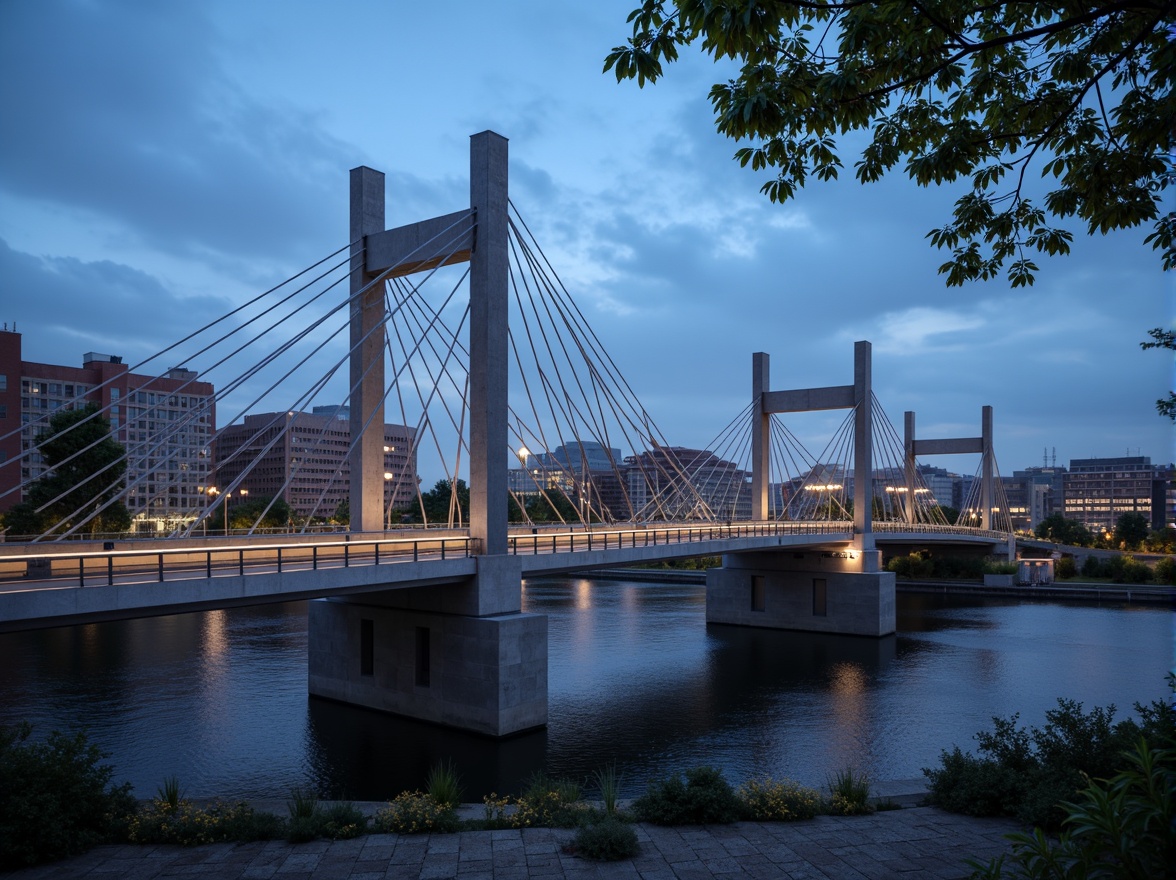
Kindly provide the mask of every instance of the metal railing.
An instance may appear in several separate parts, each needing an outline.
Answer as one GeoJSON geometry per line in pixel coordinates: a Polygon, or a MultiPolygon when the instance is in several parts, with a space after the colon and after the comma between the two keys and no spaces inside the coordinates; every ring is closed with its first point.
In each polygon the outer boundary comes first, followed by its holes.
{"type": "Polygon", "coordinates": [[[277,573],[460,558],[475,555],[477,540],[466,536],[429,538],[352,540],[289,544],[258,544],[160,549],[65,552],[11,555],[0,557],[0,580],[52,580],[55,585],[84,587],[120,583],[155,583],[182,579],[242,576],[248,573],[277,573]]]}
{"type": "Polygon", "coordinates": [[[912,523],[897,521],[875,521],[872,528],[876,532],[891,532],[933,534],[947,534],[971,536],[1006,541],[1009,536],[1009,532],[966,526],[912,523]]]}
{"type": "Polygon", "coordinates": [[[841,535],[852,532],[852,524],[845,522],[802,523],[792,522],[752,522],[739,524],[706,523],[695,526],[651,526],[629,529],[593,529],[534,532],[529,535],[513,535],[508,537],[508,552],[514,555],[536,555],[543,553],[600,551],[662,546],[751,537],[767,537],[781,535],[841,535]]]}
{"type": "MultiPolygon", "coordinates": [[[[145,549],[39,553],[0,556],[0,582],[51,580],[55,586],[93,586],[120,583],[154,583],[185,579],[242,576],[248,573],[276,573],[469,557],[478,553],[478,541],[468,536],[424,537],[350,540],[345,536],[343,540],[274,544],[217,545],[166,549],[145,549]]],[[[606,529],[553,527],[508,536],[508,552],[514,556],[632,549],[737,539],[791,535],[835,535],[842,539],[852,534],[852,523],[836,521],[802,523],[765,521],[741,523],[705,523],[682,526],[649,524],[639,527],[606,529]]],[[[875,531],[889,532],[968,535],[1005,541],[1005,533],[966,527],[876,521],[875,531]]]]}

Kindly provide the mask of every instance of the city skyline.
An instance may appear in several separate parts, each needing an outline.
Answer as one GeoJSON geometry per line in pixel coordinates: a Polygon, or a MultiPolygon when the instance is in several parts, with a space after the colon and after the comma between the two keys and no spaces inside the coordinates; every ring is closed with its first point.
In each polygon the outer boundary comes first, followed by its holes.
{"type": "MultiPolygon", "coordinates": [[[[172,343],[195,321],[213,317],[346,243],[348,169],[364,163],[389,174],[389,226],[457,209],[466,203],[468,135],[489,127],[510,138],[512,198],[635,391],[671,442],[702,449],[749,402],[751,352],[768,351],[776,389],[841,384],[851,377],[853,340],[873,341],[875,393],[897,428],[906,409],[917,411],[920,437],[977,436],[981,405],[992,405],[1000,473],[1040,464],[1043,449],[1057,450],[1057,460],[1142,454],[1158,463],[1172,460],[1171,424],[1153,409],[1170,385],[1172,357],[1138,348],[1150,327],[1171,325],[1171,286],[1140,230],[1090,239],[1077,227],[1072,257],[1043,260],[1035,287],[1013,292],[1002,279],[948,290],[935,269],[945,258],[923,236],[949,216],[953,190],[921,190],[899,175],[861,188],[848,168],[836,184],[812,183],[793,204],[774,206],[757,191],[764,179],[731,161],[737,145],[715,134],[705,91],[726,73],[690,51],[667,81],[643,90],[601,72],[604,56],[629,33],[624,19],[634,2],[609,2],[559,10],[530,1],[492,10],[476,4],[396,8],[367,3],[162,6],[9,3],[0,12],[6,90],[0,103],[14,133],[0,145],[0,321],[23,332],[26,360],[79,366],[84,351],[110,351],[131,363],[172,343]],[[367,34],[381,35],[380,52],[361,50],[367,34]]],[[[816,454],[841,417],[811,414],[788,422],[816,454]]],[[[977,461],[950,457],[927,462],[970,474],[977,461]]],[[[430,486],[437,471],[422,460],[422,477],[430,486]]]]}

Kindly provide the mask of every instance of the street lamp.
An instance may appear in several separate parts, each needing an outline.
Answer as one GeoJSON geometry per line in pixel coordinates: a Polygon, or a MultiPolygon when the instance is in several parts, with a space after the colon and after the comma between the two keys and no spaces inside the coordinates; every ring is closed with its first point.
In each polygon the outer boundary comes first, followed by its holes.
{"type": "MultiPolygon", "coordinates": [[[[197,486],[198,493],[207,496],[213,500],[221,491],[213,484],[208,486],[197,486]]],[[[205,507],[206,508],[205,515],[202,519],[202,530],[205,537],[207,536],[207,507],[211,504],[211,500],[205,507]]]]}
{"type": "MultiPolygon", "coordinates": [[[[225,532],[226,538],[229,534],[230,525],[229,516],[229,501],[233,495],[229,491],[226,495],[226,501],[224,506],[225,526],[225,532]]],[[[238,490],[238,494],[242,499],[248,495],[248,490],[243,488],[238,490]]]]}

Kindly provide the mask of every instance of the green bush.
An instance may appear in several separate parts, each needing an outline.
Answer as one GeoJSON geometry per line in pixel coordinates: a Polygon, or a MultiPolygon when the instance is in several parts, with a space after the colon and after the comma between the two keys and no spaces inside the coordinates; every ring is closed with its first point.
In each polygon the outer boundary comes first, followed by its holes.
{"type": "Polygon", "coordinates": [[[580,857],[600,861],[615,861],[633,857],[639,853],[639,845],[636,833],[632,826],[611,815],[607,815],[599,821],[583,825],[579,828],[571,844],[571,851],[580,857]]]}
{"type": "Polygon", "coordinates": [[[1156,562],[1153,571],[1153,579],[1159,584],[1176,585],[1176,558],[1170,556],[1161,559],[1156,562]]]}
{"type": "Polygon", "coordinates": [[[109,756],[87,740],[85,733],[67,735],[54,731],[42,742],[28,742],[32,729],[27,723],[11,727],[0,727],[0,844],[0,869],[12,869],[77,854],[94,845],[125,834],[126,820],[136,810],[129,784],[111,786],[112,768],[100,762],[109,756]]]}
{"type": "Polygon", "coordinates": [[[1111,560],[1110,571],[1113,582],[1118,583],[1141,584],[1150,581],[1153,573],[1150,566],[1130,556],[1116,556],[1111,560]]]}
{"type": "MultiPolygon", "coordinates": [[[[1064,831],[1057,837],[1048,836],[1041,828],[1007,835],[1012,844],[1010,859],[1017,871],[1010,875],[1020,878],[1093,877],[1153,878],[1170,877],[1176,864],[1176,836],[1171,832],[1176,810],[1176,750],[1170,738],[1158,749],[1140,737],[1132,750],[1123,754],[1122,769],[1109,779],[1090,782],[1072,802],[1062,803],[1064,831]]],[[[995,880],[1005,876],[1005,855],[985,864],[970,862],[978,879],[995,880]]]]}
{"type": "Polygon", "coordinates": [[[349,802],[336,802],[319,811],[322,821],[320,836],[334,840],[352,839],[367,832],[368,818],[353,804],[349,802]]]}
{"type": "Polygon", "coordinates": [[[373,823],[378,831],[386,833],[425,833],[432,832],[451,833],[457,831],[460,824],[455,809],[437,804],[429,795],[419,791],[401,793],[384,808],[377,812],[373,823]]]}
{"type": "Polygon", "coordinates": [[[661,825],[721,824],[737,821],[742,813],[742,804],[733,789],[717,768],[703,766],[686,770],[684,781],[681,774],[674,774],[651,784],[647,792],[633,803],[632,810],[640,821],[661,825]]]}
{"type": "Polygon", "coordinates": [[[268,813],[257,813],[244,803],[228,804],[218,802],[206,807],[199,807],[187,799],[179,798],[173,803],[162,796],[143,806],[129,821],[127,837],[131,842],[141,844],[165,844],[192,846],[231,841],[246,842],[280,837],[287,831],[286,825],[279,817],[268,813]]]}
{"type": "Polygon", "coordinates": [[[976,556],[968,557],[933,557],[934,569],[934,576],[949,579],[967,579],[980,580],[985,572],[985,558],[976,556]]]}
{"type": "Polygon", "coordinates": [[[536,790],[517,799],[514,812],[509,817],[511,827],[552,827],[571,828],[581,824],[582,815],[589,808],[577,800],[569,801],[557,790],[536,790]]]}
{"type": "Polygon", "coordinates": [[[947,810],[971,815],[1008,816],[1051,830],[1059,829],[1065,816],[1058,802],[1074,797],[1090,777],[1105,777],[1114,773],[1120,755],[1141,733],[1151,741],[1168,734],[1174,727],[1171,707],[1161,702],[1135,707],[1141,718],[1140,724],[1130,720],[1114,723],[1114,706],[1083,712],[1080,702],[1058,699],[1058,708],[1047,712],[1044,727],[1027,729],[1017,725],[1017,714],[1007,719],[993,718],[994,730],[977,734],[979,757],[964,753],[958,747],[942,752],[938,769],[923,769],[930,782],[930,801],[947,810]]]}
{"type": "Polygon", "coordinates": [[[485,829],[537,827],[556,827],[569,828],[581,825],[590,811],[589,807],[580,800],[581,788],[577,783],[564,779],[551,779],[541,772],[531,776],[523,793],[518,798],[500,797],[494,792],[483,798],[485,809],[485,819],[479,824],[485,829]]]}
{"type": "Polygon", "coordinates": [[[838,772],[828,785],[830,796],[828,807],[830,813],[836,815],[863,815],[873,812],[873,806],[870,801],[870,780],[863,774],[856,774],[850,767],[845,770],[838,772]]]}
{"type": "Polygon", "coordinates": [[[894,572],[897,576],[911,578],[925,578],[933,576],[935,567],[932,560],[924,557],[919,553],[914,553],[909,555],[894,557],[887,564],[887,570],[894,572]]]}
{"type": "Polygon", "coordinates": [[[1099,578],[1108,576],[1100,559],[1093,555],[1090,555],[1085,558],[1081,567],[1081,573],[1083,577],[1099,578]]]}
{"type": "Polygon", "coordinates": [[[1055,578],[1062,580],[1072,579],[1077,576],[1078,570],[1073,557],[1068,556],[1064,556],[1057,560],[1055,567],[1055,578]]]}
{"type": "Polygon", "coordinates": [[[813,819],[820,812],[821,798],[817,791],[787,780],[777,781],[770,778],[748,780],[736,792],[743,804],[745,818],[754,821],[790,821],[813,819]]]}

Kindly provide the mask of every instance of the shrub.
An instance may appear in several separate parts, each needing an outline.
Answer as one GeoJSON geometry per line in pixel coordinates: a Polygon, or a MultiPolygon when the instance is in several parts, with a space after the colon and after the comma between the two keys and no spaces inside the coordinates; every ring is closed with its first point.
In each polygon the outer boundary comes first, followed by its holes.
{"type": "Polygon", "coordinates": [[[532,798],[553,792],[562,802],[570,804],[580,800],[582,793],[581,786],[574,781],[564,778],[552,779],[541,771],[531,776],[522,795],[523,798],[532,798]]]}
{"type": "Polygon", "coordinates": [[[503,829],[511,827],[512,799],[508,796],[499,797],[496,793],[492,793],[483,797],[484,813],[483,827],[487,829],[503,829]]]}
{"type": "Polygon", "coordinates": [[[680,773],[669,776],[651,784],[647,792],[633,803],[633,810],[639,820],[660,825],[723,824],[737,821],[742,811],[742,804],[732,788],[717,768],[703,766],[686,770],[684,782],[680,773]]]}
{"type": "Polygon", "coordinates": [[[850,767],[842,771],[838,772],[828,785],[830,793],[829,812],[835,815],[863,815],[873,812],[873,807],[870,801],[870,782],[865,774],[856,774],[850,767]]]}
{"type": "Polygon", "coordinates": [[[611,815],[607,815],[599,821],[583,825],[579,828],[571,844],[571,851],[584,858],[600,861],[615,861],[636,856],[640,849],[636,833],[632,826],[611,815]]]}
{"type": "Polygon", "coordinates": [[[54,731],[42,742],[28,742],[32,727],[23,723],[14,727],[0,727],[0,839],[6,843],[0,849],[0,869],[15,868],[70,856],[124,833],[127,818],[136,810],[129,783],[117,787],[110,784],[114,769],[100,762],[108,756],[79,732],[70,736],[54,731]]]}
{"type": "Polygon", "coordinates": [[[1176,585],[1176,558],[1170,556],[1161,559],[1156,562],[1153,571],[1153,579],[1160,584],[1176,585]]]}
{"type": "Polygon", "coordinates": [[[359,809],[349,802],[337,802],[320,811],[322,822],[320,836],[334,840],[351,839],[359,836],[367,832],[368,818],[359,809]]]}
{"type": "Polygon", "coordinates": [[[934,576],[938,577],[956,579],[981,579],[985,571],[985,558],[972,556],[973,557],[933,557],[934,576]]]}
{"type": "Polygon", "coordinates": [[[741,785],[737,793],[744,806],[744,817],[754,821],[792,821],[812,819],[819,813],[821,799],[818,792],[790,781],[776,781],[769,778],[750,780],[741,785]]]}
{"type": "Polygon", "coordinates": [[[1007,719],[993,718],[994,730],[977,734],[979,757],[966,754],[956,747],[941,754],[939,769],[923,769],[930,781],[930,802],[950,811],[974,815],[1012,816],[1023,822],[1053,830],[1059,828],[1065,816],[1058,802],[1074,797],[1090,777],[1105,777],[1114,773],[1121,753],[1142,733],[1151,740],[1174,728],[1171,707],[1162,702],[1135,707],[1141,718],[1141,724],[1128,720],[1114,723],[1114,706],[1083,712],[1081,704],[1071,700],[1058,699],[1058,708],[1047,712],[1045,726],[1028,730],[1017,725],[1017,714],[1007,719]]]}
{"type": "Polygon", "coordinates": [[[588,807],[577,802],[566,803],[558,791],[540,791],[517,799],[515,810],[510,817],[510,826],[519,828],[528,827],[574,827],[580,823],[581,815],[588,807]]]}
{"type": "MultiPolygon", "coordinates": [[[[1123,754],[1124,767],[1110,779],[1091,782],[1079,794],[1075,801],[1062,804],[1065,831],[1056,838],[1048,837],[1040,827],[1030,833],[1022,832],[1007,835],[1012,844],[1010,857],[1017,870],[1014,876],[1024,878],[1082,877],[1169,877],[1176,862],[1176,837],[1171,832],[1172,817],[1176,815],[1176,751],[1170,738],[1158,749],[1141,737],[1131,751],[1123,754]]],[[[976,872],[973,876],[993,880],[1004,876],[1005,855],[985,864],[969,862],[976,872]]]]}
{"type": "Polygon", "coordinates": [[[245,842],[279,837],[286,829],[280,817],[267,813],[256,813],[244,803],[231,804],[217,803],[205,808],[194,805],[191,801],[181,798],[173,804],[161,797],[144,806],[130,819],[127,837],[132,842],[142,844],[167,844],[192,846],[231,841],[245,842]]]}
{"type": "Polygon", "coordinates": [[[1106,576],[1102,562],[1095,555],[1090,555],[1085,558],[1081,567],[1081,573],[1083,577],[1100,578],[1106,576]]]}
{"type": "Polygon", "coordinates": [[[925,558],[920,553],[914,553],[909,555],[894,557],[887,564],[887,570],[894,572],[897,576],[911,578],[924,578],[931,577],[935,572],[935,564],[931,559],[925,558]]]}
{"type": "Polygon", "coordinates": [[[1071,579],[1077,576],[1078,570],[1073,557],[1067,556],[1063,556],[1057,560],[1055,567],[1055,578],[1063,580],[1071,579]]]}
{"type": "Polygon", "coordinates": [[[374,819],[374,824],[378,831],[389,833],[419,833],[432,832],[451,833],[459,828],[458,816],[452,807],[441,806],[428,795],[419,791],[402,793],[390,802],[387,807],[378,811],[374,819]]]}
{"type": "Polygon", "coordinates": [[[570,828],[580,826],[591,820],[596,811],[580,800],[581,789],[578,784],[565,780],[553,780],[540,773],[531,777],[523,794],[516,798],[491,793],[483,798],[485,810],[484,818],[478,825],[485,829],[495,829],[537,827],[551,827],[570,828]]]}
{"type": "Polygon", "coordinates": [[[460,777],[451,761],[439,762],[431,768],[426,779],[426,791],[438,805],[455,808],[462,803],[463,790],[461,784],[460,777]]]}
{"type": "Polygon", "coordinates": [[[1152,570],[1148,565],[1132,557],[1119,557],[1121,563],[1112,575],[1114,582],[1121,583],[1142,584],[1151,580],[1152,570]]]}

